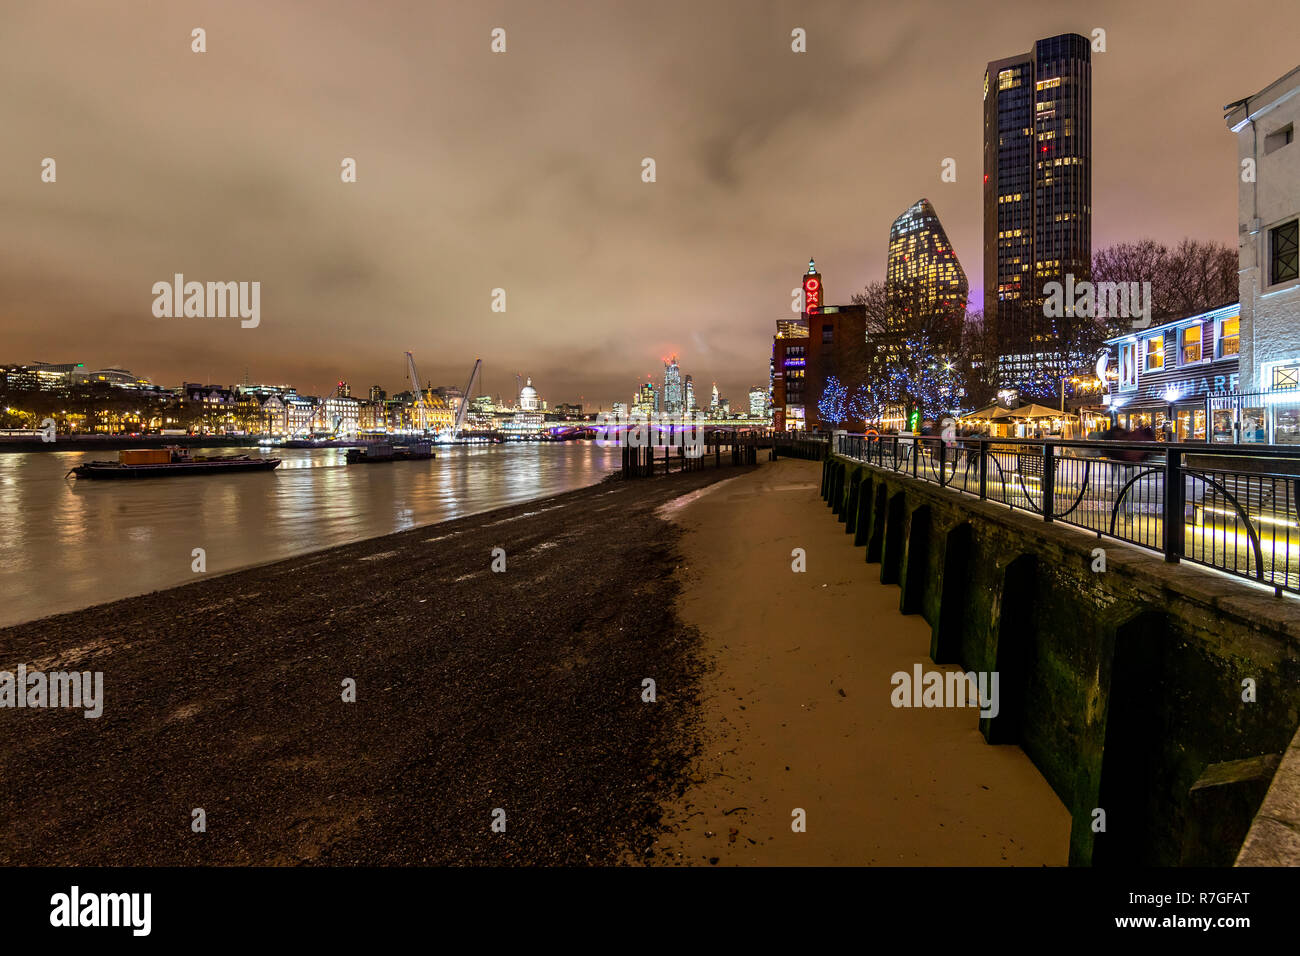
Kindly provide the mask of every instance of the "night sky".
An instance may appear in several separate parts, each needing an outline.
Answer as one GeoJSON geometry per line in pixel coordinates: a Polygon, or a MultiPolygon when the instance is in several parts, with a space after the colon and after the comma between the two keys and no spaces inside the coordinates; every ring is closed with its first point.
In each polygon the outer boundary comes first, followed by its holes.
{"type": "Polygon", "coordinates": [[[712,380],[736,406],[767,377],[771,334],[812,254],[835,304],[883,274],[890,222],[923,195],[933,202],[981,302],[981,85],[987,61],[1029,50],[1038,37],[1105,28],[1108,52],[1093,55],[1094,247],[1147,235],[1170,243],[1187,236],[1236,244],[1236,151],[1221,110],[1296,66],[1300,5],[1268,0],[1126,0],[1112,3],[724,2],[362,2],[62,0],[6,6],[0,37],[0,231],[0,363],[42,361],[125,366],[160,383],[269,381],[327,393],[337,380],[401,390],[407,349],[431,384],[463,385],[475,357],[483,357],[486,391],[512,394],[516,372],[531,376],[546,401],[621,402],[674,351],[705,401],[712,380]],[[194,281],[261,281],[261,326],[245,330],[233,319],[155,319],[151,286],[179,272],[194,281]],[[340,182],[342,158],[357,159],[358,183],[340,182]],[[507,30],[507,53],[490,52],[491,28],[507,30]],[[207,29],[207,53],[190,52],[192,28],[207,29]],[[806,29],[808,53],[790,52],[792,28],[806,29]],[[57,183],[40,182],[42,158],[57,160],[57,183]],[[939,181],[943,158],[957,160],[957,183],[939,181]],[[656,159],[657,183],[641,182],[642,157],[656,159]],[[506,289],[507,312],[491,312],[491,291],[506,289]]]}

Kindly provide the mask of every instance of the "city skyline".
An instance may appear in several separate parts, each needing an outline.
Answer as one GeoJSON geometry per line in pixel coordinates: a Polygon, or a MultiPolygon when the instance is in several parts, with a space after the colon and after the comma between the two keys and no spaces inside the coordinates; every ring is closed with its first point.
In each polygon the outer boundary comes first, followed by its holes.
{"type": "Polygon", "coordinates": [[[938,204],[955,251],[971,277],[981,276],[981,85],[986,64],[1051,35],[1105,29],[1108,51],[1093,55],[1093,248],[1141,237],[1235,242],[1235,197],[1223,185],[1236,157],[1219,108],[1289,68],[1285,15],[1262,3],[1227,10],[1208,4],[1100,5],[1082,17],[1032,4],[1013,4],[996,24],[972,12],[807,10],[791,5],[733,18],[725,5],[691,16],[698,30],[682,35],[683,4],[617,17],[590,10],[576,20],[502,3],[435,24],[421,14],[391,15],[381,25],[360,11],[338,11],[303,42],[287,19],[243,5],[210,13],[99,11],[87,4],[20,14],[34,43],[17,44],[12,30],[4,62],[17,102],[2,163],[9,248],[24,250],[4,263],[0,338],[6,362],[85,361],[88,367],[125,366],[156,381],[292,381],[312,391],[343,378],[394,388],[407,348],[422,358],[427,379],[455,386],[482,355],[491,393],[525,366],[556,400],[610,406],[647,367],[646,355],[686,354],[734,397],[763,377],[772,320],[787,316],[794,271],[811,250],[831,279],[826,301],[841,302],[884,273],[887,223],[921,194],[938,204]],[[151,286],[179,272],[203,281],[262,282],[261,324],[243,329],[237,320],[153,318],[151,286]],[[570,36],[582,34],[586,47],[632,63],[611,86],[602,62],[556,71],[570,36]],[[333,55],[346,48],[370,68],[336,79],[333,55]],[[488,32],[500,22],[510,33],[507,53],[491,55],[488,32]],[[808,54],[790,53],[790,27],[808,30],[808,54]],[[205,20],[207,52],[190,52],[190,31],[205,20]],[[340,161],[356,158],[357,183],[340,182],[340,161]],[[58,161],[56,182],[40,181],[44,157],[58,161]],[[235,52],[254,67],[232,78],[229,59],[235,52]],[[645,156],[657,160],[657,181],[641,182],[645,156]],[[943,159],[956,160],[956,183],[940,180],[943,159]],[[506,312],[491,312],[496,288],[506,291],[506,312]],[[764,71],[733,69],[758,55],[764,71]],[[445,130],[470,128],[449,147],[445,130]],[[403,78],[429,76],[423,91],[403,78]],[[69,109],[85,122],[64,124],[69,109]]]}

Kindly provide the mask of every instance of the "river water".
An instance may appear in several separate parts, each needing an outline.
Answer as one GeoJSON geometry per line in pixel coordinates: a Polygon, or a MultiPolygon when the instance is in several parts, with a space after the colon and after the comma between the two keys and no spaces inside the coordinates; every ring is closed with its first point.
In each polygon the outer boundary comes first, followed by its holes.
{"type": "MultiPolygon", "coordinates": [[[[344,449],[276,449],[283,462],[274,472],[119,481],[64,478],[71,467],[95,459],[116,459],[115,451],[0,453],[0,627],[194,581],[192,549],[205,549],[207,576],[487,510],[594,484],[619,465],[619,449],[584,443],[517,444],[438,447],[436,460],[346,466],[344,449]]],[[[221,448],[195,454],[261,454],[258,450],[221,448]]]]}

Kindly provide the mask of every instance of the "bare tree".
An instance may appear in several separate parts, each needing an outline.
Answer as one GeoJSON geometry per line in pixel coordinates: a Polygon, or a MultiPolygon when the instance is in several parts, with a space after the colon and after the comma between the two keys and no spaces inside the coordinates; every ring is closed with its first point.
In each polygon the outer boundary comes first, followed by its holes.
{"type": "MultiPolygon", "coordinates": [[[[1092,278],[1094,282],[1151,283],[1151,315],[1154,320],[1177,318],[1229,304],[1238,298],[1238,256],[1235,250],[1223,244],[1184,238],[1173,250],[1148,238],[1133,242],[1121,242],[1097,251],[1093,257],[1092,278]]],[[[1120,330],[1114,316],[1108,320],[1112,333],[1120,330]]]]}
{"type": "Polygon", "coordinates": [[[999,385],[997,360],[1002,342],[997,328],[996,315],[986,315],[983,310],[977,310],[968,314],[964,323],[958,364],[962,385],[970,405],[980,405],[996,393],[999,385]]]}

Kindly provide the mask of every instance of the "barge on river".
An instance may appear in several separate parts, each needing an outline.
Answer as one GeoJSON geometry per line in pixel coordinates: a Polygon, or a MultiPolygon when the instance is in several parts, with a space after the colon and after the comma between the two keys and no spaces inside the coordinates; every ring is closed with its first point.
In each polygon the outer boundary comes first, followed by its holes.
{"type": "Polygon", "coordinates": [[[422,441],[401,445],[382,443],[370,444],[360,448],[348,448],[346,459],[349,464],[387,462],[411,460],[429,460],[435,457],[431,443],[422,441]]]}
{"type": "Polygon", "coordinates": [[[281,463],[281,459],[244,456],[192,457],[187,449],[176,446],[168,446],[160,449],[127,449],[120,452],[118,461],[94,461],[74,467],[68,473],[79,478],[102,479],[124,479],[166,477],[184,475],[209,475],[218,473],[273,470],[281,463]]]}

